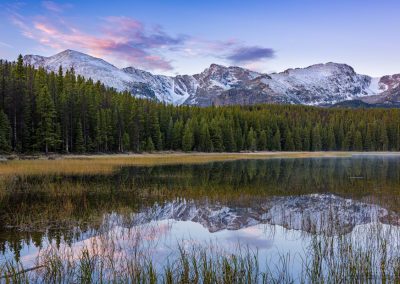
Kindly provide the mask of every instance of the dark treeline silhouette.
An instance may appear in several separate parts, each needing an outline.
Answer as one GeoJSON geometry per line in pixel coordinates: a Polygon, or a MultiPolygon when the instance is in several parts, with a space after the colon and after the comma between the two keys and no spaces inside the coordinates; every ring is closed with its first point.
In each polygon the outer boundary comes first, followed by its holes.
{"type": "Polygon", "coordinates": [[[209,107],[205,108],[184,106],[173,106],[133,97],[129,92],[118,92],[101,84],[74,74],[74,69],[48,73],[43,69],[36,70],[31,66],[24,64],[21,55],[16,62],[0,61],[0,151],[4,153],[58,152],[62,153],[146,151],[173,150],[213,152],[251,150],[300,151],[338,150],[361,151],[398,151],[400,147],[400,109],[362,109],[358,110],[328,109],[302,106],[272,105],[209,107]]]}

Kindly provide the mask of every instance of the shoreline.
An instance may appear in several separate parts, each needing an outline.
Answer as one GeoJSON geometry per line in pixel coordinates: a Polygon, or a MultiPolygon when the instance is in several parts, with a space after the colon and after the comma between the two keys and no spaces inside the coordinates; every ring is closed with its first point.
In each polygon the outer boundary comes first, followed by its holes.
{"type": "Polygon", "coordinates": [[[116,170],[125,166],[146,166],[182,164],[195,164],[213,162],[218,162],[240,160],[263,159],[277,159],[282,158],[286,159],[313,158],[334,158],[358,156],[400,156],[400,152],[342,152],[253,152],[231,153],[209,153],[193,152],[189,153],[179,152],[135,153],[118,154],[68,155],[51,155],[47,156],[43,155],[31,156],[13,156],[9,160],[4,157],[0,164],[0,176],[13,176],[34,175],[57,174],[109,174],[116,170]]]}
{"type": "Polygon", "coordinates": [[[253,151],[231,152],[200,152],[192,151],[194,152],[172,151],[155,151],[153,152],[143,152],[139,153],[135,152],[113,153],[73,153],[69,154],[55,153],[50,153],[46,155],[45,153],[19,154],[0,154],[0,161],[25,160],[48,160],[84,158],[102,158],[117,157],[157,157],[161,156],[165,157],[172,156],[227,156],[225,155],[234,156],[252,156],[275,157],[289,157],[287,156],[295,157],[302,156],[307,157],[311,156],[316,157],[336,157],[362,155],[400,155],[400,151],[253,151]]]}

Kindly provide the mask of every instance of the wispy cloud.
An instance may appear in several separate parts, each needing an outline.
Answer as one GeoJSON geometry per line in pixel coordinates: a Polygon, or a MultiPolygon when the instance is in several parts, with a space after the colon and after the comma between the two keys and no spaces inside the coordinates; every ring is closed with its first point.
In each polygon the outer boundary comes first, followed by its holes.
{"type": "Polygon", "coordinates": [[[0,46],[11,48],[12,48],[12,45],[8,44],[9,43],[1,42],[0,40],[0,46]]]}
{"type": "Polygon", "coordinates": [[[65,19],[57,20],[41,17],[37,17],[33,19],[33,23],[29,23],[22,17],[17,14],[13,16],[13,23],[18,26],[26,37],[34,39],[43,45],[59,50],[70,48],[71,49],[78,49],[96,56],[103,56],[116,57],[121,61],[147,69],[164,71],[173,69],[170,62],[161,55],[157,53],[157,50],[163,48],[167,49],[184,43],[185,37],[173,37],[168,35],[161,28],[153,29],[147,29],[142,23],[130,18],[120,17],[111,17],[103,20],[99,28],[99,35],[94,35],[86,33],[68,23],[65,19]]]}
{"type": "Polygon", "coordinates": [[[274,49],[254,46],[248,46],[244,47],[240,47],[233,50],[232,53],[228,54],[226,58],[234,63],[247,63],[265,59],[272,58],[274,57],[275,53],[274,49]]]}
{"type": "Polygon", "coordinates": [[[72,4],[66,3],[62,4],[56,3],[52,1],[42,1],[42,6],[49,11],[57,13],[62,13],[64,10],[72,7],[72,4]]]}
{"type": "Polygon", "coordinates": [[[50,12],[31,17],[19,14],[17,8],[10,13],[12,21],[25,37],[35,40],[42,46],[59,51],[66,49],[75,49],[95,56],[104,58],[120,65],[133,66],[150,70],[170,71],[174,69],[169,56],[174,53],[183,56],[193,58],[209,57],[235,64],[253,66],[263,60],[274,57],[274,49],[247,45],[237,39],[217,40],[209,40],[187,35],[172,35],[166,32],[161,26],[149,27],[142,22],[129,17],[113,16],[102,18],[97,22],[93,32],[89,33],[75,22],[70,20],[62,14],[65,9],[70,7],[69,4],[60,4],[50,1],[43,1],[41,5],[50,12]]]}

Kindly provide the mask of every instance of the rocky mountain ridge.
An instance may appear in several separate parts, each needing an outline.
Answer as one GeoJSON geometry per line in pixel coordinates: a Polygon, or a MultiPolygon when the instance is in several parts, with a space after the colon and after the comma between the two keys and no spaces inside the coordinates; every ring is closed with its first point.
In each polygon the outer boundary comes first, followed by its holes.
{"type": "Polygon", "coordinates": [[[132,95],[156,100],[177,105],[194,105],[201,106],[238,104],[247,105],[259,103],[294,104],[321,106],[329,106],[355,100],[361,101],[369,105],[397,106],[400,101],[400,74],[391,75],[375,78],[365,75],[357,74],[351,66],[344,64],[332,63],[318,64],[303,68],[289,69],[281,73],[263,74],[239,67],[226,67],[221,65],[213,64],[202,72],[194,75],[181,75],[173,76],[155,75],[149,72],[132,67],[120,69],[102,59],[72,50],[67,50],[46,58],[38,55],[26,55],[24,59],[25,63],[33,65],[35,68],[42,67],[49,71],[57,71],[60,65],[65,70],[74,68],[76,74],[101,82],[120,91],[130,91],[132,95]]]}
{"type": "Polygon", "coordinates": [[[277,196],[261,199],[256,206],[249,207],[245,205],[236,204],[232,206],[226,204],[180,199],[155,205],[137,214],[134,223],[141,224],[156,220],[164,220],[171,219],[181,221],[190,221],[199,223],[211,232],[215,232],[223,230],[236,230],[259,224],[279,225],[288,229],[299,230],[314,233],[342,234],[351,232],[355,226],[375,222],[379,222],[398,226],[400,222],[400,217],[395,213],[375,204],[345,198],[331,194],[310,194],[298,196],[277,196]]]}

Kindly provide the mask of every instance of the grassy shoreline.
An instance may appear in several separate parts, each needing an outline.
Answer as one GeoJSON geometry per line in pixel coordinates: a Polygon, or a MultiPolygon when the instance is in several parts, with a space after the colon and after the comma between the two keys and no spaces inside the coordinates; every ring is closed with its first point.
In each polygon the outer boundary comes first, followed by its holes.
{"type": "Polygon", "coordinates": [[[100,173],[105,174],[110,173],[119,168],[125,166],[146,166],[176,164],[189,164],[248,159],[294,158],[350,157],[356,155],[400,155],[400,152],[257,152],[235,153],[203,153],[161,152],[159,153],[129,154],[84,155],[30,156],[28,160],[23,156],[1,162],[0,165],[0,176],[36,175],[39,174],[81,174],[100,173]]]}

